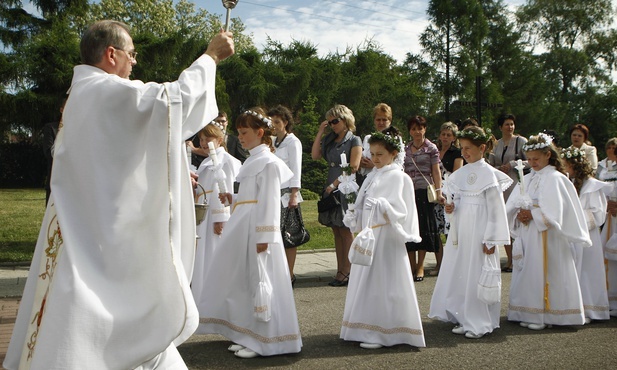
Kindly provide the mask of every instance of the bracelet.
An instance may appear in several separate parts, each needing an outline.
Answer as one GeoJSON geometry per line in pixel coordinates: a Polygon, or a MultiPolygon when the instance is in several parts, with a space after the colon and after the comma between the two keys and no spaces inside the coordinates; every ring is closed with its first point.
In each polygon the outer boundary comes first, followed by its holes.
{"type": "Polygon", "coordinates": [[[332,184],[328,185],[328,188],[330,188],[334,190],[336,188],[334,184],[335,183],[330,183],[332,184]]]}

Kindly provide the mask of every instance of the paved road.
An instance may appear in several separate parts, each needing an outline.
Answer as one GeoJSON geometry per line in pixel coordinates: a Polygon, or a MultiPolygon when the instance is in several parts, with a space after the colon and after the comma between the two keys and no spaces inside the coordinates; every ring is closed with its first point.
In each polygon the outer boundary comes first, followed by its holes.
{"type": "MultiPolygon", "coordinates": [[[[255,368],[306,369],[397,369],[412,368],[435,369],[596,369],[617,369],[617,318],[580,327],[554,327],[537,333],[505,320],[505,303],[502,307],[501,327],[492,334],[478,340],[467,339],[450,333],[452,325],[431,320],[427,318],[431,295],[436,281],[436,277],[427,277],[424,282],[415,283],[422,316],[427,347],[419,349],[403,345],[375,350],[363,350],[355,343],[342,341],[338,338],[343,313],[346,288],[327,287],[327,282],[336,271],[333,252],[299,254],[297,267],[298,283],[294,291],[304,346],[300,354],[248,359],[239,359],[226,350],[230,343],[222,337],[214,335],[195,335],[178,348],[190,369],[251,369],[255,368]]],[[[27,268],[0,268],[0,296],[9,297],[0,299],[0,361],[4,357],[14,322],[17,306],[27,268]]],[[[503,274],[503,302],[508,302],[508,292],[511,274],[503,274]]],[[[428,254],[427,267],[433,266],[432,254],[428,254]]]]}
{"type": "MultiPolygon", "coordinates": [[[[426,317],[436,279],[432,277],[416,285],[424,327],[427,347],[420,349],[403,345],[375,350],[361,349],[357,343],[343,341],[338,338],[343,312],[346,288],[332,288],[321,282],[305,282],[296,286],[295,295],[304,347],[300,354],[249,359],[239,359],[225,349],[231,343],[218,335],[195,335],[179,349],[190,369],[267,368],[324,369],[395,369],[412,368],[435,369],[473,369],[477,368],[500,369],[617,369],[617,318],[580,327],[554,327],[537,333],[505,320],[505,304],[502,305],[501,328],[479,340],[468,339],[451,333],[452,325],[431,320],[426,317]]],[[[511,274],[504,274],[504,303],[509,299],[507,295],[511,274]]]]}

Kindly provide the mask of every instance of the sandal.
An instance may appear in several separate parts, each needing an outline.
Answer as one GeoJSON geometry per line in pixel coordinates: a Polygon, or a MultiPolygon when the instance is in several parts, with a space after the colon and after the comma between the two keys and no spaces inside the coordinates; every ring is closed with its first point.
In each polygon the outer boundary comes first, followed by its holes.
{"type": "Polygon", "coordinates": [[[342,280],[335,279],[329,283],[330,286],[337,287],[347,286],[349,281],[349,274],[343,274],[341,271],[337,272],[337,277],[339,274],[344,277],[343,278],[342,280]]]}

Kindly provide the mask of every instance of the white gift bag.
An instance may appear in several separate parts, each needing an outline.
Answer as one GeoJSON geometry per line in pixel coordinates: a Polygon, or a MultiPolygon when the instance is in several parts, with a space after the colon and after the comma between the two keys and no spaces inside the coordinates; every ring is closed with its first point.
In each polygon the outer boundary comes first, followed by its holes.
{"type": "Polygon", "coordinates": [[[375,203],[371,209],[368,221],[367,226],[361,230],[359,234],[355,237],[351,245],[348,255],[349,261],[353,264],[366,266],[370,266],[372,263],[375,245],[375,239],[371,223],[373,218],[374,210],[377,206],[375,203]]]}
{"type": "Polygon", "coordinates": [[[485,258],[480,277],[478,283],[477,296],[479,300],[487,304],[493,304],[501,302],[501,273],[500,266],[496,252],[492,254],[485,254],[485,258]]]}
{"type": "Polygon", "coordinates": [[[259,321],[268,322],[271,318],[272,285],[266,270],[267,261],[270,251],[267,250],[258,254],[258,262],[259,278],[260,280],[254,298],[254,315],[259,321]]]}

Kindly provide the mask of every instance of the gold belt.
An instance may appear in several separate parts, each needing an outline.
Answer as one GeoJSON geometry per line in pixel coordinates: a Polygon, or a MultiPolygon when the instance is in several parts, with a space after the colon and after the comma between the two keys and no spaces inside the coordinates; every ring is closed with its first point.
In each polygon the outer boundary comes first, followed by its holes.
{"type": "Polygon", "coordinates": [[[234,204],[231,213],[233,213],[235,209],[238,205],[249,204],[255,204],[259,202],[256,200],[246,200],[244,201],[239,201],[235,203],[234,204]]]}

